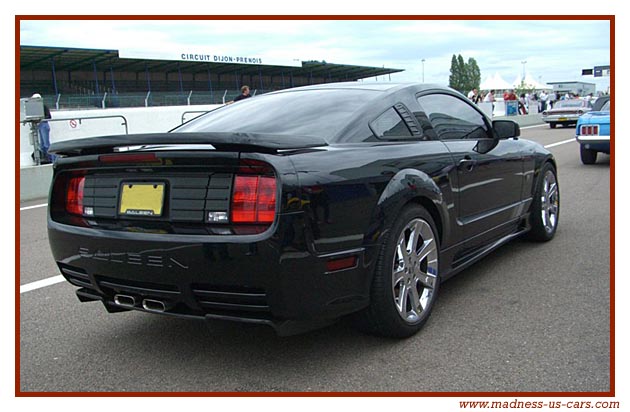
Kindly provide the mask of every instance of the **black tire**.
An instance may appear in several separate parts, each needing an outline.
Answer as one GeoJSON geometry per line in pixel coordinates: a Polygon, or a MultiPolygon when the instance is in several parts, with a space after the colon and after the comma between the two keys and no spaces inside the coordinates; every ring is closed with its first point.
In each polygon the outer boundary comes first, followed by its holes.
{"type": "Polygon", "coordinates": [[[383,336],[401,338],[412,336],[419,331],[428,319],[438,294],[439,286],[438,266],[439,258],[439,239],[435,224],[430,214],[421,206],[409,206],[402,211],[388,232],[380,250],[372,285],[369,307],[359,314],[361,327],[369,332],[383,336]],[[413,248],[412,236],[416,238],[415,253],[409,253],[413,248]],[[406,245],[405,250],[399,249],[398,244],[406,245]]]}
{"type": "Polygon", "coordinates": [[[560,208],[560,195],[556,171],[551,163],[545,163],[539,176],[534,193],[534,197],[529,218],[531,229],[527,236],[530,240],[542,242],[548,241],[552,239],[557,231],[560,208]]]}
{"type": "Polygon", "coordinates": [[[550,128],[556,128],[556,123],[554,122],[550,122],[549,124],[550,128]]]}
{"type": "Polygon", "coordinates": [[[597,159],[597,152],[593,150],[587,149],[586,149],[584,145],[580,145],[580,157],[583,164],[588,165],[595,164],[597,159]]]}

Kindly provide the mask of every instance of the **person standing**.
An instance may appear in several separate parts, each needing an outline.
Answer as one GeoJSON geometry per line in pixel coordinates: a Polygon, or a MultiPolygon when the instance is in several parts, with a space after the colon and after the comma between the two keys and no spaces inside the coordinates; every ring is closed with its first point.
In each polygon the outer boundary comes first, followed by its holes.
{"type": "Polygon", "coordinates": [[[484,97],[483,102],[488,102],[492,103],[492,109],[494,113],[494,111],[495,103],[494,105],[495,99],[494,95],[495,91],[494,90],[490,90],[486,96],[484,97]]]}
{"type": "Polygon", "coordinates": [[[544,90],[542,90],[540,94],[540,111],[542,112],[546,110],[547,110],[547,104],[548,96],[544,90]]]}
{"type": "Polygon", "coordinates": [[[555,103],[556,99],[556,94],[552,93],[551,92],[548,96],[548,105],[549,109],[552,109],[555,103]]]}
{"type": "Polygon", "coordinates": [[[523,93],[520,95],[519,102],[519,114],[524,115],[528,114],[527,98],[525,93],[523,93]]]}
{"type": "Polygon", "coordinates": [[[243,99],[252,97],[250,94],[250,90],[249,86],[245,85],[241,87],[241,95],[237,96],[234,100],[234,102],[236,102],[243,99]]]}
{"type": "MultiPolygon", "coordinates": [[[[44,118],[39,122],[38,129],[40,150],[41,154],[40,161],[41,164],[47,164],[53,162],[56,156],[48,154],[48,152],[50,145],[50,126],[47,120],[52,118],[50,110],[46,104],[43,104],[44,110],[44,118]]],[[[36,99],[42,99],[42,96],[38,93],[34,93],[31,98],[36,99]]]]}
{"type": "Polygon", "coordinates": [[[518,97],[516,95],[514,90],[512,89],[510,89],[506,97],[505,96],[505,100],[518,100],[518,97]]]}

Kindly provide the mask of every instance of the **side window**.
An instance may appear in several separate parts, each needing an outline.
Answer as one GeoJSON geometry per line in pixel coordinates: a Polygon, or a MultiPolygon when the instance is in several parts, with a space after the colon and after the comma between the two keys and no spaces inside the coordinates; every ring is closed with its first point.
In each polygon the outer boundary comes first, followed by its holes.
{"type": "Polygon", "coordinates": [[[390,138],[394,137],[405,138],[409,138],[413,135],[399,114],[394,108],[390,108],[369,124],[376,137],[381,138],[390,138]]]}
{"type": "Polygon", "coordinates": [[[482,115],[473,108],[467,103],[450,95],[440,94],[433,94],[419,97],[418,101],[428,117],[437,136],[443,140],[466,139],[477,140],[491,137],[488,132],[488,128],[482,115]]]}

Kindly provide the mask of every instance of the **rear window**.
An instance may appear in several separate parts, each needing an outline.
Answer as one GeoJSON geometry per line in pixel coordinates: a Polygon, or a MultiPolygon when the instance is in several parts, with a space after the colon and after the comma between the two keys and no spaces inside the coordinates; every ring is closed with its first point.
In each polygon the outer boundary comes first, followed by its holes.
{"type": "Polygon", "coordinates": [[[198,118],[177,128],[172,132],[220,132],[265,133],[288,135],[317,136],[328,140],[349,123],[354,112],[381,93],[380,91],[370,90],[334,89],[332,90],[319,90],[299,91],[265,95],[249,98],[223,107],[198,118]]]}
{"type": "Polygon", "coordinates": [[[554,105],[554,108],[561,108],[559,107],[568,108],[574,108],[583,107],[587,105],[585,101],[579,100],[561,100],[554,105]]]}

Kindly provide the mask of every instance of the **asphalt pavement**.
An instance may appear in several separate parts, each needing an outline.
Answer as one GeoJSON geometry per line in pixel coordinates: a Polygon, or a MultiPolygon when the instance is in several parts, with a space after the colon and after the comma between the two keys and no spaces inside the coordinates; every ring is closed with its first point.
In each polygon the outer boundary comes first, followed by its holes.
{"type": "MultiPolygon", "coordinates": [[[[600,155],[597,164],[585,167],[579,160],[579,147],[574,141],[550,147],[558,163],[561,208],[558,233],[553,241],[543,244],[515,240],[443,284],[431,318],[421,332],[407,340],[392,340],[362,334],[345,319],[327,328],[288,338],[277,337],[270,327],[176,319],[138,312],[108,314],[100,303],[79,303],[74,293],[75,288],[64,281],[20,294],[20,344],[19,387],[23,392],[308,392],[312,391],[447,392],[608,392],[610,387],[610,156],[600,155]]],[[[59,275],[48,247],[45,206],[20,211],[20,286],[59,275]]],[[[522,127],[522,137],[550,145],[572,139],[574,128],[522,127]]],[[[25,207],[45,204],[44,199],[20,205],[25,207]]]]}

